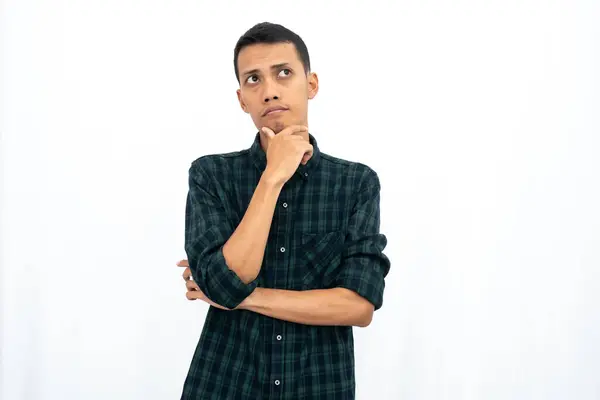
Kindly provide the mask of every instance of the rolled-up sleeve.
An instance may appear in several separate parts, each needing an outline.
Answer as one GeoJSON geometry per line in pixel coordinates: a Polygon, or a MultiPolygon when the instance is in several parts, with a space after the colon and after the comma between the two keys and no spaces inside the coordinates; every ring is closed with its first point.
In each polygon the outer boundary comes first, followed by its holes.
{"type": "Polygon", "coordinates": [[[227,266],[223,253],[223,246],[233,233],[235,228],[227,216],[224,203],[217,194],[215,188],[215,169],[213,165],[202,166],[203,158],[191,164],[189,171],[189,189],[186,202],[185,225],[185,249],[193,278],[202,292],[214,302],[224,307],[232,309],[238,306],[256,288],[257,279],[247,284],[241,280],[235,272],[227,266]]]}
{"type": "Polygon", "coordinates": [[[390,268],[390,260],[383,252],[387,244],[387,237],[380,232],[380,182],[376,173],[372,169],[367,169],[356,198],[355,206],[350,217],[345,246],[342,257],[342,264],[333,286],[346,288],[354,291],[372,303],[375,310],[382,307],[385,280],[390,268]]]}

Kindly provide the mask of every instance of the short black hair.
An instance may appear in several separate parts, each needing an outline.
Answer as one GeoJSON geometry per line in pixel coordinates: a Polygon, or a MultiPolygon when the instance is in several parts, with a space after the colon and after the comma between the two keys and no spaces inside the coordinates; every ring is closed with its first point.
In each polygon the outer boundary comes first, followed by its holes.
{"type": "Polygon", "coordinates": [[[294,45],[307,75],[310,71],[310,60],[308,50],[304,42],[300,36],[282,25],[268,22],[263,22],[255,25],[246,32],[239,38],[234,50],[234,66],[236,78],[239,83],[239,72],[237,62],[240,51],[245,47],[253,44],[264,43],[272,44],[286,42],[294,45]]]}

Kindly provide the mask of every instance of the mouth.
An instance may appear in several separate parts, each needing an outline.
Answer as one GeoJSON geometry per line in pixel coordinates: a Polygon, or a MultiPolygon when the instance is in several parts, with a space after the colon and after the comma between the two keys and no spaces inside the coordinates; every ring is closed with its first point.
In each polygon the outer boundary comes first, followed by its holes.
{"type": "Polygon", "coordinates": [[[263,113],[263,117],[266,116],[278,114],[282,112],[287,111],[288,109],[284,107],[273,107],[268,109],[263,113]]]}

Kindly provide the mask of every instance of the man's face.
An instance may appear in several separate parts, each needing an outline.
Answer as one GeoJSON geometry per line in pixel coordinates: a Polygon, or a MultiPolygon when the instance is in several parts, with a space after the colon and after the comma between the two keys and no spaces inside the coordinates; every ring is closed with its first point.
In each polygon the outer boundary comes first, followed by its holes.
{"type": "Polygon", "coordinates": [[[237,91],[238,99],[243,110],[250,114],[257,129],[267,126],[276,133],[291,125],[307,125],[308,100],[314,98],[318,90],[318,80],[316,74],[311,73],[307,76],[294,45],[290,43],[276,43],[272,44],[256,44],[244,47],[238,55],[238,64],[240,87],[237,91]],[[273,108],[277,109],[269,112],[273,108]]]}

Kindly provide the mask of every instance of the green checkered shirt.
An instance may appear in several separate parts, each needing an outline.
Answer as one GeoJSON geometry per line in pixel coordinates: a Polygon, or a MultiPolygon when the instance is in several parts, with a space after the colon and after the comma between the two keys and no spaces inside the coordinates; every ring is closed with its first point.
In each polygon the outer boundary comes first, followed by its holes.
{"type": "MultiPolygon", "coordinates": [[[[283,187],[276,206],[260,273],[256,279],[247,285],[225,264],[222,248],[242,219],[266,165],[266,156],[257,133],[251,147],[245,150],[224,154],[203,156],[193,162],[189,170],[189,191],[186,204],[185,235],[185,248],[193,278],[205,295],[218,304],[231,309],[236,307],[257,287],[297,290],[305,290],[341,287],[353,290],[371,302],[377,310],[382,306],[384,279],[390,269],[390,260],[382,253],[388,241],[380,231],[380,184],[377,174],[364,164],[342,160],[320,152],[313,134],[309,135],[314,152],[307,165],[300,165],[297,171],[283,187]]],[[[355,371],[352,326],[313,326],[283,321],[245,310],[226,311],[210,306],[184,385],[181,400],[213,399],[218,400],[260,400],[265,399],[316,400],[355,399],[355,371]]]]}

